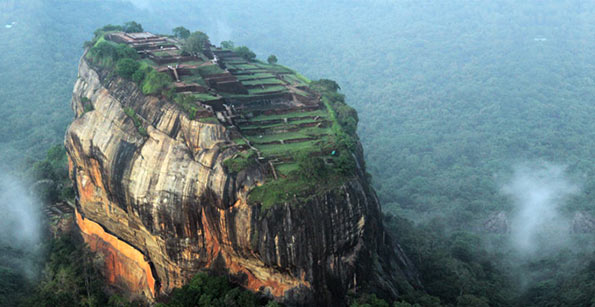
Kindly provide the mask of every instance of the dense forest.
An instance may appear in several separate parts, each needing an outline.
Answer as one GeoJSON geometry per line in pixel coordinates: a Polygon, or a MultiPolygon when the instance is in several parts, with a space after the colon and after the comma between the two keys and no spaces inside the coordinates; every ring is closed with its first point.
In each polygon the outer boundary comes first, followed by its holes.
{"type": "MultiPolygon", "coordinates": [[[[46,156],[46,151],[60,142],[71,116],[69,100],[83,43],[97,27],[133,20],[141,22],[146,30],[168,34],[179,25],[207,32],[215,43],[228,40],[250,47],[262,61],[274,53],[281,64],[293,67],[312,79],[325,78],[336,80],[359,115],[359,135],[365,149],[367,166],[386,214],[386,225],[419,269],[426,293],[410,293],[393,306],[422,305],[485,306],[545,306],[589,305],[595,303],[595,260],[592,234],[570,234],[571,217],[577,212],[593,212],[595,181],[595,131],[593,123],[595,88],[595,5],[584,1],[434,1],[430,2],[377,0],[373,1],[175,1],[25,1],[5,0],[0,2],[0,44],[4,51],[0,59],[0,113],[4,123],[0,128],[0,167],[33,180],[65,175],[53,161],[60,160],[55,150],[46,156]],[[556,207],[556,218],[562,225],[545,224],[566,233],[556,247],[538,243],[537,252],[527,253],[510,242],[513,232],[493,233],[482,228],[486,220],[503,211],[512,224],[519,209],[505,187],[526,164],[559,166],[567,179],[578,187],[556,207]]],[[[23,277],[10,270],[10,261],[2,258],[1,281],[16,280],[2,289],[29,289],[23,277]]],[[[60,240],[54,249],[45,246],[45,254],[84,252],[60,240]]],[[[52,188],[40,197],[46,202],[69,196],[67,191],[52,188]]],[[[373,296],[353,298],[353,305],[388,305],[373,296]]],[[[51,261],[45,266],[57,268],[61,264],[51,261]]],[[[103,303],[110,298],[97,295],[103,303]]],[[[258,298],[245,298],[261,304],[258,298]]],[[[30,291],[43,295],[39,288],[30,291]]]]}

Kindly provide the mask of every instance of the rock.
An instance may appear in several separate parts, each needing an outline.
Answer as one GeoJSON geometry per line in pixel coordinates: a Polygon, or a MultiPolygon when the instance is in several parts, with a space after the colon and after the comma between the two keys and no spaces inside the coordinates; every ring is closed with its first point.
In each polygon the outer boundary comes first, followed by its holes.
{"type": "MultiPolygon", "coordinates": [[[[131,295],[141,295],[152,301],[189,281],[201,269],[212,269],[230,274],[242,285],[254,291],[260,291],[288,304],[297,305],[343,305],[348,291],[372,290],[385,298],[395,298],[400,292],[420,285],[415,270],[403,252],[384,231],[378,201],[360,169],[359,175],[347,180],[337,188],[317,195],[300,204],[279,204],[268,210],[246,203],[249,190],[263,182],[266,170],[258,166],[232,174],[226,173],[222,162],[238,152],[230,143],[230,132],[222,125],[191,120],[173,104],[161,98],[143,95],[134,83],[110,76],[109,72],[90,66],[83,57],[79,66],[79,76],[74,87],[72,107],[76,115],[65,136],[70,171],[77,193],[75,220],[81,235],[93,250],[102,254],[105,261],[104,270],[110,284],[125,290],[131,295]],[[143,136],[124,112],[125,107],[133,109],[147,128],[148,137],[143,136]],[[85,112],[81,98],[93,105],[92,110],[85,112]]],[[[361,169],[363,158],[360,146],[356,155],[361,169]]]]}

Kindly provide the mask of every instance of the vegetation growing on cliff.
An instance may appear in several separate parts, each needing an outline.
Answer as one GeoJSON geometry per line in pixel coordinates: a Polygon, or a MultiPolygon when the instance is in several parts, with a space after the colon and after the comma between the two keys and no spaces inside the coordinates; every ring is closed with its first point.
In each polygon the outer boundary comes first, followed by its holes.
{"type": "Polygon", "coordinates": [[[189,306],[212,307],[231,307],[235,306],[240,307],[254,307],[259,306],[276,307],[281,305],[251,292],[231,283],[227,277],[223,276],[212,275],[207,272],[203,272],[194,276],[190,282],[182,287],[173,290],[166,300],[166,303],[160,303],[155,306],[160,307],[184,307],[189,306]]]}
{"type": "Polygon", "coordinates": [[[132,120],[139,133],[143,136],[148,136],[146,129],[143,125],[143,123],[139,117],[136,113],[133,108],[126,107],[124,110],[125,114],[132,120]]]}
{"type": "MultiPolygon", "coordinates": [[[[286,145],[281,147],[289,150],[293,163],[287,163],[277,169],[285,177],[277,180],[270,180],[264,184],[253,189],[249,195],[250,202],[262,204],[264,209],[268,209],[277,204],[288,202],[304,202],[313,197],[344,183],[345,179],[356,175],[356,163],[354,154],[358,140],[355,132],[357,125],[357,113],[345,104],[343,95],[338,92],[340,88],[336,82],[328,79],[323,79],[311,82],[307,80],[310,87],[320,93],[326,110],[320,115],[328,117],[331,123],[330,134],[321,138],[315,143],[298,143],[302,146],[288,149],[286,145]]],[[[266,117],[270,119],[274,117],[266,117]]]]}
{"type": "Polygon", "coordinates": [[[101,66],[106,67],[111,67],[119,61],[125,59],[134,60],[138,59],[138,55],[136,51],[132,48],[124,44],[118,44],[105,40],[103,36],[96,39],[98,40],[94,44],[89,50],[87,57],[94,63],[101,66]]]}
{"type": "Polygon", "coordinates": [[[153,95],[162,93],[167,88],[171,85],[172,80],[168,75],[157,71],[145,62],[139,61],[139,56],[136,50],[125,44],[121,44],[106,40],[105,35],[116,31],[135,32],[142,29],[142,25],[135,22],[127,22],[124,27],[121,26],[107,25],[95,31],[95,36],[92,41],[84,43],[88,49],[87,57],[91,62],[102,67],[114,70],[122,78],[135,81],[140,87],[142,91],[145,95],[153,95]]]}
{"type": "Polygon", "coordinates": [[[157,94],[162,92],[162,90],[166,89],[171,83],[171,78],[166,74],[157,71],[152,68],[149,73],[146,74],[144,79],[142,82],[141,87],[143,94],[149,95],[153,94],[157,94]]]}
{"type": "Polygon", "coordinates": [[[49,149],[44,160],[36,161],[29,170],[28,175],[36,181],[34,192],[40,197],[43,202],[48,203],[52,203],[65,200],[74,200],[74,193],[71,182],[68,175],[68,163],[64,146],[60,145],[55,145],[49,149]]]}
{"type": "Polygon", "coordinates": [[[243,170],[246,170],[253,166],[257,165],[256,157],[257,158],[256,154],[252,149],[247,151],[241,152],[234,156],[225,160],[223,164],[226,168],[228,172],[233,173],[237,173],[243,170]]]}
{"type": "Polygon", "coordinates": [[[104,293],[104,281],[99,272],[99,268],[94,262],[94,255],[84,246],[79,243],[75,243],[69,235],[65,235],[48,242],[48,260],[43,271],[43,276],[36,287],[31,297],[27,299],[25,305],[32,306],[95,306],[108,305],[109,296],[104,293]]]}
{"type": "MultiPolygon", "coordinates": [[[[205,52],[205,48],[209,45],[209,39],[206,33],[199,31],[197,31],[192,33],[186,38],[182,47],[182,52],[193,55],[200,55],[205,52]]],[[[185,35],[184,33],[179,35],[185,35]]]]}

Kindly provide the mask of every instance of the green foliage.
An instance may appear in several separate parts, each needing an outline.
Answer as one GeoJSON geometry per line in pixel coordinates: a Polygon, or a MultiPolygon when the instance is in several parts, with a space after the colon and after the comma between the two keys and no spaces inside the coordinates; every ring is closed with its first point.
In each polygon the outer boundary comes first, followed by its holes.
{"type": "Polygon", "coordinates": [[[331,80],[319,80],[311,83],[312,88],[318,91],[323,95],[322,100],[326,106],[333,122],[332,129],[335,135],[335,143],[333,149],[336,155],[333,160],[335,164],[335,170],[339,173],[345,176],[353,175],[356,167],[356,163],[352,153],[356,150],[357,140],[356,132],[357,126],[357,112],[349,106],[345,104],[343,95],[336,92],[339,88],[338,84],[331,80]]]}
{"type": "MultiPolygon", "coordinates": [[[[303,202],[312,196],[324,192],[342,182],[349,177],[355,176],[357,164],[353,153],[356,149],[358,140],[355,132],[357,125],[357,113],[345,104],[343,95],[336,92],[340,87],[332,80],[322,80],[314,83],[314,88],[323,95],[322,100],[328,110],[324,114],[329,116],[332,122],[332,135],[328,140],[324,139],[319,145],[306,142],[298,144],[292,148],[287,145],[276,145],[256,146],[265,154],[281,154],[277,147],[291,153],[297,164],[297,169],[287,173],[285,178],[273,180],[253,189],[249,195],[249,201],[253,203],[261,203],[265,210],[279,203],[299,201],[303,202]],[[332,153],[328,163],[317,154],[324,150],[332,153]]],[[[295,138],[301,135],[297,132],[287,133],[287,138],[295,138]]],[[[262,142],[270,139],[260,138],[251,141],[262,142]]],[[[280,135],[275,135],[271,138],[278,138],[280,135]]],[[[309,132],[304,132],[307,136],[309,132]]]]}
{"type": "Polygon", "coordinates": [[[135,60],[139,57],[136,51],[132,48],[124,44],[117,44],[113,42],[100,38],[97,42],[93,47],[89,49],[88,56],[95,64],[106,67],[111,67],[115,63],[121,59],[129,58],[135,60]]]}
{"type": "Polygon", "coordinates": [[[116,47],[116,55],[117,55],[116,59],[129,58],[133,59],[137,59],[140,57],[139,56],[135,49],[132,48],[127,45],[123,44],[118,44],[116,47]]]}
{"type": "Polygon", "coordinates": [[[247,47],[245,46],[241,46],[236,48],[235,47],[234,52],[235,52],[245,59],[249,61],[252,61],[256,59],[256,54],[247,47]]]}
{"type": "Polygon", "coordinates": [[[223,161],[223,165],[226,167],[227,172],[236,174],[241,171],[249,168],[253,166],[257,165],[256,154],[253,150],[249,150],[244,152],[238,153],[237,156],[229,158],[223,161]]]}
{"type": "Polygon", "coordinates": [[[83,110],[85,114],[86,113],[94,110],[94,108],[91,102],[91,100],[86,97],[81,97],[80,100],[83,106],[83,110]]]}
{"type": "Polygon", "coordinates": [[[205,77],[209,75],[218,74],[225,72],[217,65],[205,65],[203,66],[198,67],[198,71],[201,76],[205,77]]]}
{"type": "Polygon", "coordinates": [[[491,306],[487,303],[487,299],[468,294],[464,294],[466,295],[462,295],[457,298],[457,307],[489,307],[491,306]]]}
{"type": "Polygon", "coordinates": [[[218,124],[220,123],[218,119],[217,118],[213,116],[214,117],[202,117],[197,119],[199,122],[213,124],[218,124]]]}
{"type": "Polygon", "coordinates": [[[123,31],[123,27],[119,25],[115,25],[109,24],[99,29],[95,30],[94,35],[95,35],[95,39],[97,39],[107,32],[118,31],[123,31]]]}
{"type": "Polygon", "coordinates": [[[33,293],[27,300],[25,305],[30,306],[96,306],[107,305],[108,297],[103,291],[104,282],[100,275],[99,268],[95,266],[94,255],[84,246],[75,243],[70,236],[65,235],[50,241],[48,259],[44,269],[43,276],[33,293]]]}
{"type": "MultiPolygon", "coordinates": [[[[355,136],[359,119],[356,110],[345,103],[345,96],[337,92],[340,88],[336,81],[325,79],[320,80],[311,82],[310,87],[324,95],[323,101],[325,102],[327,106],[331,108],[333,116],[340,126],[349,136],[355,136]]],[[[338,129],[338,126],[333,128],[338,129]]]]}
{"type": "Polygon", "coordinates": [[[194,32],[187,38],[182,47],[182,52],[193,55],[199,55],[204,52],[210,43],[209,38],[206,33],[199,31],[194,32]]]}
{"type": "Polygon", "coordinates": [[[595,254],[591,253],[577,253],[566,250],[557,253],[553,255],[544,255],[535,258],[524,266],[518,269],[535,279],[523,293],[517,301],[519,306],[537,307],[538,306],[592,306],[595,301],[595,254]]]}
{"type": "Polygon", "coordinates": [[[130,22],[126,22],[122,28],[124,32],[128,33],[143,32],[144,32],[142,25],[134,21],[128,21],[130,22]]]}
{"type": "Polygon", "coordinates": [[[36,162],[29,171],[30,177],[37,181],[46,181],[46,183],[40,185],[36,185],[36,193],[44,203],[52,203],[63,200],[74,200],[74,191],[68,175],[68,163],[65,149],[63,145],[55,145],[49,149],[44,160],[36,162]]]}
{"type": "Polygon", "coordinates": [[[230,40],[226,41],[222,41],[221,43],[221,47],[225,49],[233,50],[235,47],[235,45],[233,41],[229,41],[230,40]]]}
{"type": "MultiPolygon", "coordinates": [[[[419,271],[424,287],[428,294],[438,297],[446,304],[466,306],[511,306],[516,296],[516,287],[511,277],[498,268],[503,268],[502,259],[490,254],[483,248],[480,238],[470,233],[464,232],[457,232],[450,234],[447,230],[445,221],[440,219],[433,219],[431,226],[415,226],[408,220],[392,216],[385,216],[384,223],[389,233],[399,240],[400,245],[419,271]]],[[[405,297],[406,301],[412,303],[421,303],[420,298],[427,301],[428,297],[411,294],[405,297]]]]}
{"type": "Polygon", "coordinates": [[[372,294],[370,295],[364,295],[350,302],[349,307],[390,307],[390,304],[386,301],[377,297],[376,295],[372,294]]]}
{"type": "MultiPolygon", "coordinates": [[[[132,74],[131,79],[138,84],[142,84],[141,83],[145,78],[147,72],[146,72],[147,70],[142,69],[138,69],[132,74]]],[[[148,71],[150,71],[149,69],[148,71]]]]}
{"type": "Polygon", "coordinates": [[[322,79],[315,81],[311,82],[310,86],[314,89],[323,92],[330,92],[335,93],[339,90],[341,89],[337,82],[333,80],[327,79],[322,79]]]}
{"type": "Polygon", "coordinates": [[[298,174],[302,179],[306,180],[310,180],[317,181],[323,179],[328,173],[328,171],[324,161],[319,156],[315,156],[308,152],[299,152],[295,154],[295,159],[298,164],[298,174]]]}
{"type": "Polygon", "coordinates": [[[89,51],[88,55],[92,60],[95,63],[99,65],[110,66],[113,62],[115,57],[117,57],[116,47],[114,43],[103,40],[94,45],[89,51]]]}
{"type": "MultiPolygon", "coordinates": [[[[333,161],[335,164],[335,171],[344,176],[352,176],[356,167],[356,162],[351,152],[347,150],[339,150],[338,155],[333,161]]],[[[345,146],[341,148],[346,148],[345,146]]]]}
{"type": "Polygon", "coordinates": [[[254,188],[250,191],[248,199],[249,203],[253,204],[258,203],[262,204],[262,209],[266,210],[278,204],[285,203],[304,203],[312,198],[330,191],[344,182],[346,177],[354,176],[352,168],[347,174],[335,166],[329,166],[325,164],[321,158],[310,155],[306,152],[298,152],[296,156],[298,167],[287,174],[285,178],[280,178],[276,180],[270,179],[262,185],[254,188]]]}
{"type": "Polygon", "coordinates": [[[196,112],[198,111],[198,107],[195,103],[196,99],[190,95],[176,94],[174,100],[188,115],[191,120],[192,118],[192,120],[196,118],[196,112]]]}
{"type": "Polygon", "coordinates": [[[267,62],[270,64],[277,64],[278,60],[276,56],[275,55],[271,55],[267,58],[267,62]]]}
{"type": "MultiPolygon", "coordinates": [[[[131,58],[123,58],[119,60],[118,61],[116,65],[116,73],[122,77],[126,79],[132,79],[134,74],[135,74],[140,67],[140,64],[135,60],[131,58]]],[[[137,76],[138,80],[139,76],[137,76]]]]}
{"type": "Polygon", "coordinates": [[[14,270],[13,268],[7,267],[0,265],[0,306],[17,306],[22,305],[22,303],[27,297],[31,287],[30,282],[26,280],[22,273],[14,270]]]}
{"type": "Polygon", "coordinates": [[[187,39],[190,35],[191,33],[189,30],[182,26],[175,27],[172,31],[175,37],[183,39],[187,39]]]}
{"type": "Polygon", "coordinates": [[[145,137],[149,135],[148,134],[141,120],[134,110],[135,109],[129,108],[131,107],[127,107],[123,109],[125,110],[124,111],[127,116],[132,119],[135,126],[140,134],[145,137]]]}
{"type": "MultiPolygon", "coordinates": [[[[299,180],[299,178],[284,179],[272,180],[260,186],[255,187],[250,193],[248,199],[249,203],[259,203],[262,205],[262,209],[266,210],[271,208],[275,205],[288,202],[294,202],[298,197],[301,201],[313,195],[309,192],[317,192],[311,190],[310,182],[299,180]]],[[[320,192],[323,190],[317,190],[320,192]]]]}
{"type": "Polygon", "coordinates": [[[157,304],[157,306],[164,307],[184,307],[188,306],[209,307],[241,307],[267,306],[271,307],[279,305],[264,298],[260,297],[249,291],[241,288],[230,283],[227,277],[211,275],[205,272],[201,272],[194,276],[190,282],[182,287],[173,290],[166,303],[157,304]]]}
{"type": "Polygon", "coordinates": [[[170,85],[172,81],[170,76],[164,73],[157,72],[156,70],[151,70],[145,77],[142,83],[141,87],[143,94],[148,95],[152,95],[160,93],[170,85]]]}

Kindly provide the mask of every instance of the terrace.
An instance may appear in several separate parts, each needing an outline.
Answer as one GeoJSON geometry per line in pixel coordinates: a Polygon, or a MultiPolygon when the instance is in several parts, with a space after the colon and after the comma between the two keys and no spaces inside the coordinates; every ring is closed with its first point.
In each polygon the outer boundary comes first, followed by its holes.
{"type": "Polygon", "coordinates": [[[334,134],[331,128],[334,120],[318,95],[314,94],[308,87],[308,80],[288,68],[278,65],[246,60],[233,51],[214,48],[208,51],[216,59],[210,62],[208,55],[188,56],[181,53],[181,41],[148,33],[125,33],[117,32],[109,34],[106,38],[115,42],[124,43],[137,50],[143,64],[170,76],[175,95],[175,101],[199,120],[210,122],[214,121],[233,128],[235,137],[234,141],[240,151],[242,159],[256,159],[261,163],[265,163],[270,167],[275,179],[284,178],[297,169],[295,157],[297,152],[308,152],[313,155],[328,156],[334,134]]]}

